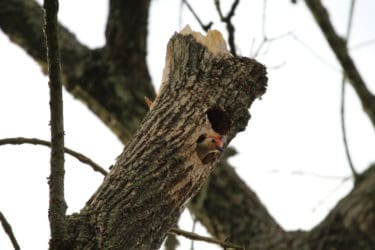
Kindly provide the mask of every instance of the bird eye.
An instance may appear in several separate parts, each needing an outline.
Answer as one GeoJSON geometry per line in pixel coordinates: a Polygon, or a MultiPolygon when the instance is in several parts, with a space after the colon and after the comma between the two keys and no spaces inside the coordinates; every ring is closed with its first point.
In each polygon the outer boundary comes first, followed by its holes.
{"type": "Polygon", "coordinates": [[[212,141],[210,142],[215,143],[215,140],[213,139],[210,140],[212,141]]]}

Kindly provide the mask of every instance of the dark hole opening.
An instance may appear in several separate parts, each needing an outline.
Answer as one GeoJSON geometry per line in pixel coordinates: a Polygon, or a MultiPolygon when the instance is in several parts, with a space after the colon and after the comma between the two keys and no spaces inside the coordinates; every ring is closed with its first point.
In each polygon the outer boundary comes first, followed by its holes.
{"type": "Polygon", "coordinates": [[[208,109],[206,113],[213,129],[213,130],[219,134],[223,135],[227,134],[230,128],[231,124],[231,120],[229,114],[225,111],[218,107],[215,107],[208,109]]]}

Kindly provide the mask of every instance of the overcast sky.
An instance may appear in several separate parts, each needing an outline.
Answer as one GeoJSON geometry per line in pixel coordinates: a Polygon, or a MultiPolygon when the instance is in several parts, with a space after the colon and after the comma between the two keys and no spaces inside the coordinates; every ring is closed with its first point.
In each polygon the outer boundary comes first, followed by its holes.
{"type": "MultiPolygon", "coordinates": [[[[322,220],[327,213],[352,187],[351,180],[343,181],[350,173],[342,142],[339,111],[340,107],[341,69],[303,2],[293,6],[289,1],[269,0],[266,9],[265,32],[269,38],[289,34],[263,47],[257,59],[268,67],[269,87],[262,100],[257,100],[250,110],[252,117],[246,131],[238,135],[231,144],[240,152],[231,161],[239,175],[253,188],[275,218],[286,229],[310,229],[322,220]]],[[[46,249],[48,244],[49,228],[47,215],[48,203],[49,150],[42,146],[0,146],[0,209],[12,225],[16,236],[22,249],[46,249]]],[[[0,138],[15,137],[34,137],[49,140],[49,113],[47,80],[36,63],[21,49],[0,32],[0,115],[0,138]]],[[[64,92],[65,140],[67,146],[86,154],[104,167],[110,166],[122,150],[122,145],[106,126],[79,101],[64,92]]],[[[166,0],[153,0],[149,23],[149,35],[148,64],[156,90],[160,83],[167,41],[176,32],[189,23],[193,29],[201,31],[199,26],[186,7],[180,10],[180,1],[166,0]]],[[[107,1],[80,1],[66,0],[60,2],[59,18],[83,43],[93,48],[103,46],[105,23],[108,9],[107,1]],[[91,5],[83,19],[81,11],[91,5]]],[[[354,163],[358,171],[363,171],[374,160],[375,146],[374,130],[368,119],[363,113],[357,98],[349,86],[347,92],[346,112],[349,145],[354,163]]],[[[375,90],[373,69],[375,50],[374,44],[355,48],[358,44],[375,39],[375,30],[371,27],[374,21],[375,2],[370,0],[357,1],[350,46],[354,48],[351,53],[370,89],[375,90]]],[[[259,46],[262,36],[263,0],[251,1],[241,1],[234,19],[238,53],[244,56],[252,56],[259,46]]],[[[69,206],[68,213],[79,211],[101,182],[102,177],[71,157],[66,155],[66,199],[69,206]]],[[[335,26],[342,35],[346,33],[347,20],[350,0],[330,0],[323,3],[328,7],[335,26]]],[[[214,20],[214,28],[225,32],[225,27],[219,23],[212,1],[189,0],[205,23],[214,20]]],[[[12,249],[7,237],[0,229],[0,249],[12,249]]],[[[185,211],[181,225],[183,229],[190,230],[192,225],[189,213],[185,211]]],[[[196,243],[196,249],[216,249],[210,245],[196,243]]],[[[184,245],[180,249],[187,249],[190,242],[179,237],[184,245]]],[[[223,9],[227,10],[232,1],[223,1],[223,9]]],[[[199,233],[205,234],[204,229],[199,229],[199,233]]]]}

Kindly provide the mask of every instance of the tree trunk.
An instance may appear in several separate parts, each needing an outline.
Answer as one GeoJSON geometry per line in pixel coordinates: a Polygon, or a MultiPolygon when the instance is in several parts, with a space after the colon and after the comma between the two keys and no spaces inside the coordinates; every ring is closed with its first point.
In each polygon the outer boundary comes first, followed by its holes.
{"type": "MultiPolygon", "coordinates": [[[[193,203],[191,207],[194,212],[211,233],[219,238],[224,237],[235,243],[244,245],[248,249],[374,249],[375,241],[375,206],[374,202],[375,192],[375,165],[361,175],[361,180],[345,198],[335,207],[327,218],[310,232],[286,232],[274,221],[251,188],[245,185],[229,164],[224,163],[217,167],[209,181],[208,192],[201,205],[193,203]]],[[[152,88],[145,65],[145,44],[148,1],[135,0],[123,1],[112,0],[109,4],[121,4],[109,9],[108,26],[117,25],[116,29],[106,28],[107,45],[103,49],[91,50],[81,43],[65,28],[60,25],[60,39],[62,59],[63,82],[69,93],[83,101],[118,137],[125,144],[146,112],[146,107],[142,100],[144,96],[152,97],[152,88]],[[135,49],[125,49],[132,60],[124,67],[124,57],[119,59],[106,47],[115,45],[120,52],[123,46],[130,48],[131,44],[141,45],[135,49]],[[119,62],[123,67],[116,66],[119,62]],[[126,24],[132,27],[127,29],[126,24]],[[143,7],[138,8],[137,4],[143,7]]],[[[34,0],[0,0],[0,28],[15,43],[24,49],[42,68],[46,67],[45,51],[42,30],[42,9],[34,0]]],[[[76,249],[88,249],[98,247],[99,227],[95,227],[96,212],[87,208],[82,213],[70,217],[69,230],[71,238],[76,249]]],[[[139,190],[147,187],[139,186],[139,190]]]]}
{"type": "Polygon", "coordinates": [[[225,49],[225,43],[218,31],[209,31],[207,38],[186,28],[183,32],[173,36],[168,45],[166,64],[161,90],[140,128],[130,141],[101,186],[84,208],[81,216],[89,222],[90,241],[78,244],[74,249],[158,249],[166,233],[176,222],[189,199],[198,192],[203,183],[212,171],[218,158],[214,156],[204,163],[197,155],[196,149],[198,137],[206,133],[220,133],[227,145],[238,131],[245,130],[249,117],[248,108],[254,100],[265,92],[267,78],[265,68],[254,60],[234,57],[225,49]]]}

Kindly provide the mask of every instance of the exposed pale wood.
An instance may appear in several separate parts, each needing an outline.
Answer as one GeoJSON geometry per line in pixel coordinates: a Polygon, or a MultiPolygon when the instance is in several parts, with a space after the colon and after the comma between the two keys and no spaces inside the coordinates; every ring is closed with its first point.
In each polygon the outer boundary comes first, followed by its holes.
{"type": "Polygon", "coordinates": [[[196,154],[197,139],[203,134],[213,130],[218,125],[210,123],[228,123],[230,118],[230,127],[225,132],[225,145],[239,132],[244,130],[250,117],[248,109],[254,99],[265,92],[267,79],[264,66],[249,58],[234,58],[228,53],[212,53],[191,35],[185,33],[173,35],[168,45],[164,81],[150,111],[146,116],[141,127],[129,142],[99,189],[87,204],[82,213],[91,225],[91,240],[89,245],[82,244],[78,247],[84,250],[94,246],[103,249],[158,249],[167,231],[175,224],[187,201],[197,192],[216,164],[218,158],[214,158],[204,165],[196,154]],[[215,119],[209,119],[206,112],[214,108],[231,115],[221,117],[218,111],[215,119]]]}

